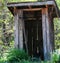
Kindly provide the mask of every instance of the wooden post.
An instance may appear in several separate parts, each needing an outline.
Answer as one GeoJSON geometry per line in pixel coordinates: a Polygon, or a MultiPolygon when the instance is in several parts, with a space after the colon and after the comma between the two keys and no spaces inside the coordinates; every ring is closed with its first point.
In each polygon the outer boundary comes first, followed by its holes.
{"type": "Polygon", "coordinates": [[[46,9],[46,26],[47,38],[47,56],[48,54],[47,59],[48,60],[52,59],[51,58],[51,51],[52,53],[51,48],[51,44],[50,39],[51,41],[50,36],[50,28],[49,23],[50,25],[49,19],[48,10],[48,6],[46,9]]]}
{"type": "Polygon", "coordinates": [[[44,54],[44,59],[47,60],[47,38],[46,34],[47,36],[46,29],[46,18],[45,9],[46,8],[42,9],[42,24],[43,36],[43,42],[44,54]]]}
{"type": "Polygon", "coordinates": [[[43,42],[44,54],[44,59],[46,60],[50,60],[51,57],[50,56],[51,51],[50,42],[50,38],[49,25],[48,12],[48,8],[43,8],[42,11],[42,23],[43,35],[43,42]]]}
{"type": "Polygon", "coordinates": [[[20,10],[19,13],[19,48],[22,49],[23,49],[23,24],[24,26],[23,21],[23,11],[20,10]]]}
{"type": "Polygon", "coordinates": [[[19,33],[18,35],[18,21],[19,17],[18,19],[18,14],[15,14],[14,17],[14,21],[15,25],[14,23],[15,27],[14,26],[15,30],[14,28],[15,36],[15,45],[14,43],[15,48],[18,48],[18,41],[19,43],[18,37],[19,33]]]}
{"type": "Polygon", "coordinates": [[[23,17],[22,19],[23,15],[23,12],[21,11],[16,13],[14,18],[15,24],[15,48],[23,49],[23,22],[22,24],[23,20],[23,17]]]}

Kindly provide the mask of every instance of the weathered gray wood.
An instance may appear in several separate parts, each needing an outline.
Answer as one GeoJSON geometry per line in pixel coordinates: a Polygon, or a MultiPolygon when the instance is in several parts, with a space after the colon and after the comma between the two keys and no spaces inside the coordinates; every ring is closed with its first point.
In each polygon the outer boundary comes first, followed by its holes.
{"type": "Polygon", "coordinates": [[[19,42],[18,38],[18,34],[19,36],[18,31],[18,14],[15,14],[14,17],[14,21],[15,25],[14,23],[15,27],[14,26],[15,30],[14,28],[15,36],[15,44],[14,44],[17,49],[18,47],[18,40],[19,42]]]}
{"type": "Polygon", "coordinates": [[[23,49],[23,11],[20,10],[19,13],[19,25],[18,23],[19,27],[19,38],[18,36],[19,40],[19,48],[22,49],[23,49]]]}
{"type": "Polygon", "coordinates": [[[21,10],[18,14],[18,12],[14,15],[15,17],[14,16],[15,26],[15,47],[18,48],[23,49],[23,22],[22,24],[23,20],[23,17],[22,19],[23,14],[21,10]],[[19,19],[19,17],[20,17],[20,18],[19,19]]]}
{"type": "Polygon", "coordinates": [[[43,35],[43,42],[44,52],[44,56],[45,60],[50,60],[51,59],[51,55],[49,54],[51,54],[51,50],[50,39],[50,33],[49,28],[50,30],[49,25],[49,21],[48,12],[48,8],[43,8],[42,11],[42,23],[43,35]]]}
{"type": "Polygon", "coordinates": [[[49,29],[50,31],[49,20],[48,10],[48,6],[46,9],[46,27],[47,31],[46,29],[47,33],[47,53],[48,57],[47,55],[47,60],[50,60],[51,58],[51,54],[50,56],[51,52],[51,48],[50,39],[50,33],[49,29]]]}
{"type": "Polygon", "coordinates": [[[46,34],[47,36],[46,27],[46,19],[45,8],[43,8],[42,11],[42,25],[43,37],[43,42],[44,54],[44,59],[47,60],[47,38],[46,34]]]}
{"type": "Polygon", "coordinates": [[[24,3],[26,2],[18,3],[8,3],[7,6],[9,7],[20,6],[35,6],[46,5],[55,5],[55,2],[53,1],[47,1],[43,2],[32,2],[24,3]]]}

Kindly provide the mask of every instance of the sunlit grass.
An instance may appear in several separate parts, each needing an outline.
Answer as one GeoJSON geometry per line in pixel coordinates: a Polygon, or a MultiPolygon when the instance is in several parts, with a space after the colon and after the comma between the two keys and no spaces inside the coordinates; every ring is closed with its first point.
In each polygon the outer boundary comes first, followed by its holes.
{"type": "Polygon", "coordinates": [[[7,2],[36,2],[38,0],[10,0],[7,2]]]}

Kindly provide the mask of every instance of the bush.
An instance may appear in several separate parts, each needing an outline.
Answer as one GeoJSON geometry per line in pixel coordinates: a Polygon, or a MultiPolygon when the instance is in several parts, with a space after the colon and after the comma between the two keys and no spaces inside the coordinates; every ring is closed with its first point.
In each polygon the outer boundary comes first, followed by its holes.
{"type": "Polygon", "coordinates": [[[27,53],[23,50],[18,49],[14,49],[10,51],[7,56],[7,61],[10,63],[15,63],[16,61],[16,63],[21,61],[22,60],[28,60],[29,57],[27,53]]]}
{"type": "Polygon", "coordinates": [[[9,49],[6,54],[5,52],[4,54],[0,59],[0,63],[60,63],[60,50],[59,53],[57,49],[55,52],[53,52],[51,61],[42,61],[37,59],[39,58],[30,58],[27,53],[23,50],[17,49],[13,49],[11,50],[9,49]],[[9,51],[9,52],[8,53],[8,51],[9,51]],[[7,57],[6,58],[6,56],[7,56],[7,57]],[[32,60],[33,60],[33,61],[32,62],[32,60]]]}
{"type": "Polygon", "coordinates": [[[60,54],[59,50],[55,50],[55,52],[53,52],[51,61],[53,62],[51,63],[60,63],[59,60],[60,62],[60,54]]]}

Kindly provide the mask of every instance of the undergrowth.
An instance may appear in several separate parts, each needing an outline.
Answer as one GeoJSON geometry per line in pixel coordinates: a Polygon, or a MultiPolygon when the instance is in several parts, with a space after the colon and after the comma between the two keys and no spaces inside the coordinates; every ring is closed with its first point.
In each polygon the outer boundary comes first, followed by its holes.
{"type": "Polygon", "coordinates": [[[4,53],[2,57],[0,57],[0,63],[60,63],[60,54],[57,52],[52,52],[54,53],[50,56],[52,56],[50,61],[40,61],[42,60],[38,61],[34,61],[30,60],[31,58],[24,50],[16,49],[11,49],[13,50],[9,50],[9,51],[4,53]]]}

